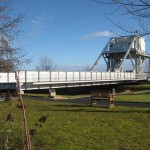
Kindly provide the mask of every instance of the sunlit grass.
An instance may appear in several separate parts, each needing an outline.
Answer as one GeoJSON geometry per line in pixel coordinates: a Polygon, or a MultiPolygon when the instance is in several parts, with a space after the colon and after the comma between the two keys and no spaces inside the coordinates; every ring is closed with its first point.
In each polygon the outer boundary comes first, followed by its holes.
{"type": "MultiPolygon", "coordinates": [[[[140,150],[149,150],[150,144],[150,120],[149,122],[150,114],[150,108],[127,107],[119,106],[111,109],[105,108],[94,107],[90,107],[90,104],[70,104],[66,102],[37,101],[24,98],[24,101],[27,109],[28,124],[30,129],[34,129],[36,130],[35,134],[31,136],[32,146],[33,150],[94,150],[126,150],[124,149],[133,150],[133,149],[140,150]],[[39,123],[39,117],[50,114],[45,123],[42,124],[42,127],[35,126],[35,123],[39,123]]],[[[0,136],[0,149],[2,149],[6,133],[5,132],[7,128],[8,124],[5,120],[7,115],[11,110],[14,120],[12,124],[12,129],[13,133],[10,133],[11,139],[10,144],[15,143],[14,139],[18,138],[20,143],[22,142],[22,133],[23,122],[22,117],[22,113],[20,109],[16,108],[16,102],[10,105],[4,102],[0,102],[0,115],[1,121],[0,136]]],[[[141,101],[145,101],[150,102],[150,95],[128,95],[116,96],[116,100],[129,101],[127,100],[134,101],[141,101]]]]}
{"type": "Polygon", "coordinates": [[[134,94],[122,95],[118,95],[115,97],[115,101],[119,101],[134,102],[150,102],[150,93],[148,94],[134,94]]]}

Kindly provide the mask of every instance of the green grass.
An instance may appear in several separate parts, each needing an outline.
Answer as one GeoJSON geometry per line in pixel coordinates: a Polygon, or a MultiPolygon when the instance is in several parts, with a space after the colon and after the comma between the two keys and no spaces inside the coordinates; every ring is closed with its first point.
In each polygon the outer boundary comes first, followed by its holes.
{"type": "MultiPolygon", "coordinates": [[[[120,106],[110,109],[106,108],[92,107],[88,106],[90,105],[72,104],[57,102],[33,101],[29,99],[24,99],[27,108],[28,124],[30,129],[36,129],[35,135],[31,136],[32,148],[34,150],[134,150],[132,149],[141,150],[149,150],[150,144],[150,108],[125,107],[120,106]],[[38,120],[41,116],[49,114],[48,118],[42,127],[35,127],[35,123],[38,123],[38,120]]],[[[8,104],[8,103],[1,102],[0,105],[0,145],[1,150],[6,136],[6,131],[8,127],[8,123],[6,122],[7,114],[11,111],[13,115],[14,120],[11,129],[12,131],[9,136],[10,138],[9,144],[15,143],[19,150],[23,149],[21,140],[23,140],[22,135],[23,123],[21,110],[16,107],[16,102],[8,104]]],[[[121,101],[135,101],[135,97],[138,98],[136,101],[146,101],[150,102],[150,95],[126,95],[116,96],[116,99],[121,101]]]]}
{"type": "Polygon", "coordinates": [[[150,94],[134,94],[130,93],[132,94],[119,95],[115,96],[115,101],[120,101],[135,102],[150,102],[150,94]]]}

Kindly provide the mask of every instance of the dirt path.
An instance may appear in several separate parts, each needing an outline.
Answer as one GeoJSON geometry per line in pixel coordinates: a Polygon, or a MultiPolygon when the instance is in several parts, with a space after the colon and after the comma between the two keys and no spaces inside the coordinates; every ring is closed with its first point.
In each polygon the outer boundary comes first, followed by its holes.
{"type": "MultiPolygon", "coordinates": [[[[55,100],[53,99],[41,97],[25,96],[23,96],[32,100],[46,101],[55,102],[62,102],[70,104],[81,104],[90,105],[90,97],[79,98],[69,99],[55,99],[55,100]]],[[[150,108],[150,102],[133,102],[119,101],[115,101],[115,105],[118,106],[124,106],[135,107],[150,108]]],[[[100,102],[97,102],[97,106],[105,106],[108,104],[104,101],[100,102]]]]}

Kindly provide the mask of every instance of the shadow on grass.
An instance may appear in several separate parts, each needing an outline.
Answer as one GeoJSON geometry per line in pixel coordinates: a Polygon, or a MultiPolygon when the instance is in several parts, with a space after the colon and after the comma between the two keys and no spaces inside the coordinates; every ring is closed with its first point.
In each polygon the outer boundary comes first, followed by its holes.
{"type": "Polygon", "coordinates": [[[150,110],[114,110],[110,109],[106,110],[107,109],[103,110],[105,109],[101,110],[103,109],[99,110],[93,110],[79,109],[60,109],[62,110],[58,109],[51,109],[51,111],[66,112],[83,112],[96,113],[94,112],[98,113],[102,112],[100,113],[113,113],[111,114],[116,113],[150,113],[150,110]]]}
{"type": "Polygon", "coordinates": [[[89,105],[84,105],[78,104],[80,105],[74,104],[60,104],[56,105],[52,105],[52,106],[61,107],[92,107],[89,105]]]}
{"type": "MultiPolygon", "coordinates": [[[[133,107],[146,108],[150,108],[150,103],[148,102],[134,102],[120,101],[115,101],[115,105],[118,106],[124,106],[133,107]]],[[[71,102],[67,102],[66,104],[62,104],[54,105],[52,106],[63,107],[91,107],[90,104],[91,103],[85,104],[80,104],[80,103],[79,101],[73,102],[69,101],[71,102]]],[[[97,101],[96,107],[97,106],[101,108],[108,108],[108,105],[109,103],[105,101],[97,101]]]]}
{"type": "Polygon", "coordinates": [[[110,108],[109,109],[108,105],[95,106],[91,107],[90,105],[82,105],[78,104],[80,105],[66,104],[61,104],[57,105],[53,105],[53,106],[61,108],[59,109],[51,109],[51,111],[70,112],[96,112],[111,113],[150,113],[150,110],[144,110],[138,109],[140,110],[134,109],[130,109],[130,110],[125,108],[125,109],[118,106],[117,106],[110,108]],[[117,109],[119,108],[119,110],[115,110],[117,109]],[[65,108],[67,109],[64,109],[65,108]],[[100,110],[97,110],[98,109],[100,110]]]}
{"type": "Polygon", "coordinates": [[[120,101],[115,101],[115,104],[118,106],[123,106],[136,107],[146,108],[150,108],[150,103],[148,102],[134,102],[120,101]]]}

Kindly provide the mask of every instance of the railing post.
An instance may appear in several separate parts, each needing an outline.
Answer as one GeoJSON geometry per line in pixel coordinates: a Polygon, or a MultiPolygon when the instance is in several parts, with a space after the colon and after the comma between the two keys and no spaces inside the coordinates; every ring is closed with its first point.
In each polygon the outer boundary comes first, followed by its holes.
{"type": "Polygon", "coordinates": [[[9,73],[7,73],[7,82],[9,82],[9,73]]]}
{"type": "Polygon", "coordinates": [[[59,70],[58,72],[58,83],[59,81],[59,70]]]}
{"type": "Polygon", "coordinates": [[[79,72],[79,81],[81,81],[81,72],[79,72]]]}
{"type": "Polygon", "coordinates": [[[51,71],[49,71],[49,79],[51,82],[51,71]]]}
{"type": "Polygon", "coordinates": [[[27,71],[24,72],[25,76],[25,88],[27,91],[27,71]]]}
{"type": "Polygon", "coordinates": [[[96,73],[96,81],[97,79],[97,71],[96,73]]]}
{"type": "Polygon", "coordinates": [[[67,71],[65,72],[66,76],[66,82],[67,80],[67,71]]]}
{"type": "Polygon", "coordinates": [[[38,71],[38,82],[40,82],[40,71],[38,71]]]}

